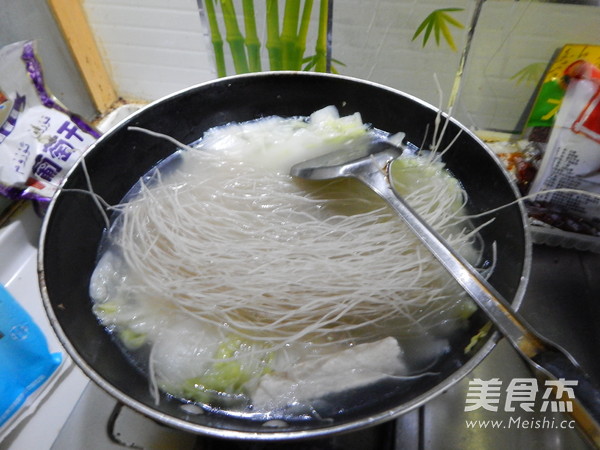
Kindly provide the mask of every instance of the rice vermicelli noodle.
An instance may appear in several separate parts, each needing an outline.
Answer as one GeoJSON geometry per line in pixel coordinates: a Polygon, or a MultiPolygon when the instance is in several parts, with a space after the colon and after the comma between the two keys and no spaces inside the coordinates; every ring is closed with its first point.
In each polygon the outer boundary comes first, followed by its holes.
{"type": "MultiPolygon", "coordinates": [[[[417,371],[406,357],[403,339],[423,336],[432,347],[428,364],[444,350],[444,337],[462,324],[475,308],[456,283],[385,204],[367,188],[353,180],[314,182],[293,179],[287,174],[292,164],[323,154],[366,133],[380,133],[363,124],[359,114],[340,118],[331,106],[306,118],[273,117],[211,129],[191,150],[181,150],[144,177],[117,208],[116,219],[107,234],[89,287],[96,315],[145,366],[152,388],[194,402],[244,407],[282,407],[289,403],[308,402],[334,391],[371,383],[386,377],[412,376],[417,371]],[[331,380],[331,373],[345,365],[355,373],[331,380]]],[[[474,265],[481,264],[476,232],[465,219],[466,194],[436,156],[404,155],[392,164],[393,186],[429,224],[474,265]]]]}

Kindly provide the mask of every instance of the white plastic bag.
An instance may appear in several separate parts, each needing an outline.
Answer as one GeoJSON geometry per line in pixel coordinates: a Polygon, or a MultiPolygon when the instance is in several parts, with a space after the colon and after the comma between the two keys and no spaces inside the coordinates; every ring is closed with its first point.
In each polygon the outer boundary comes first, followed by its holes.
{"type": "MultiPolygon", "coordinates": [[[[561,188],[573,189],[600,194],[600,69],[582,61],[571,67],[571,72],[576,76],[570,80],[567,90],[559,111],[539,170],[531,186],[529,193],[534,193],[545,190],[561,188]]],[[[600,198],[593,196],[579,195],[563,192],[553,192],[537,196],[535,200],[560,208],[563,212],[582,218],[595,220],[600,219],[600,198]]]]}
{"type": "Polygon", "coordinates": [[[99,133],[78,116],[70,112],[51,95],[44,84],[41,64],[37,56],[34,41],[22,41],[0,48],[0,194],[13,199],[24,198],[45,201],[51,198],[64,175],[74,164],[85,149],[99,137],[99,133]]]}

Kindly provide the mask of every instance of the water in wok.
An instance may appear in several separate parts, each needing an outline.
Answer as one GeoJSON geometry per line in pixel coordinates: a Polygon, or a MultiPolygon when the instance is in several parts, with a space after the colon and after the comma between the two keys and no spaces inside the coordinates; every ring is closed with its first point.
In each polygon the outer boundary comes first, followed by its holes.
{"type": "MultiPolygon", "coordinates": [[[[362,391],[338,397],[319,413],[320,419],[291,420],[274,427],[264,416],[260,421],[207,410],[195,415],[178,399],[163,395],[157,405],[150,392],[147,377],[132,364],[93,314],[89,291],[90,278],[95,266],[105,224],[96,204],[90,195],[77,195],[67,189],[88,189],[82,165],[77,165],[68,176],[62,192],[51,202],[43,227],[39,259],[42,293],[51,322],[70,355],[89,377],[117,399],[148,416],[171,426],[194,432],[223,437],[253,439],[280,439],[318,436],[352,430],[386,421],[420,405],[446,389],[472,370],[494,346],[498,335],[488,334],[466,353],[465,348],[486,322],[482,314],[476,313],[471,317],[467,328],[453,337],[452,350],[437,361],[427,377],[418,377],[393,386],[385,383],[369,387],[369,396],[362,391]]],[[[158,101],[141,110],[110,131],[88,150],[85,159],[95,193],[111,204],[117,204],[140,178],[159,162],[177,150],[177,146],[157,138],[128,130],[131,125],[166,134],[184,143],[196,142],[208,129],[232,122],[241,122],[275,115],[285,117],[304,116],[332,104],[345,116],[359,111],[364,121],[381,130],[406,132],[406,140],[428,148],[431,131],[437,112],[435,108],[404,93],[364,81],[332,75],[281,72],[234,77],[196,86],[158,101]]],[[[472,133],[451,119],[444,138],[447,144],[462,130],[456,141],[444,155],[444,162],[468,193],[470,212],[484,212],[509,203],[517,198],[517,192],[494,155],[472,133]]],[[[494,221],[480,231],[488,258],[496,260],[490,283],[516,307],[521,301],[529,271],[530,252],[523,211],[518,204],[494,212],[494,221]]]]}

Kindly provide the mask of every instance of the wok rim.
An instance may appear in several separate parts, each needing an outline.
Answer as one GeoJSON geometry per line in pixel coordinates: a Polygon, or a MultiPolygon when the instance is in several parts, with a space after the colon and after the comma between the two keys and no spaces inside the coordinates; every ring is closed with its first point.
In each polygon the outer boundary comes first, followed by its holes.
{"type": "MultiPolygon", "coordinates": [[[[114,386],[98,373],[76,349],[67,336],[56,314],[46,286],[46,276],[44,264],[44,252],[49,224],[56,204],[62,194],[61,190],[72,174],[81,165],[81,161],[118,130],[148,110],[163,102],[171,100],[196,90],[246,79],[283,76],[321,77],[334,78],[373,86],[407,98],[433,111],[439,111],[440,109],[410,94],[382,84],[349,76],[335,74],[291,71],[279,71],[277,72],[261,72],[224,77],[193,85],[162,97],[147,104],[115,125],[85,150],[80,158],[67,173],[49,204],[41,228],[37,257],[38,277],[44,308],[54,332],[67,353],[88,378],[103,390],[118,401],[147,417],[163,424],[186,432],[218,438],[252,441],[274,441],[322,438],[337,434],[353,432],[387,422],[420,407],[456,384],[475,369],[492,351],[502,336],[498,331],[494,331],[487,339],[486,343],[464,364],[435,386],[413,399],[388,410],[361,419],[330,426],[320,426],[314,429],[286,430],[265,427],[265,431],[253,432],[215,427],[191,422],[169,415],[151,407],[133,398],[114,386]]],[[[523,227],[523,267],[511,306],[517,311],[522,304],[531,272],[532,252],[531,236],[526,211],[521,201],[517,205],[519,210],[523,227]]],[[[479,145],[482,151],[486,152],[500,168],[516,199],[521,197],[515,182],[508,174],[492,151],[480,138],[459,122],[442,111],[442,116],[456,125],[479,145]]]]}

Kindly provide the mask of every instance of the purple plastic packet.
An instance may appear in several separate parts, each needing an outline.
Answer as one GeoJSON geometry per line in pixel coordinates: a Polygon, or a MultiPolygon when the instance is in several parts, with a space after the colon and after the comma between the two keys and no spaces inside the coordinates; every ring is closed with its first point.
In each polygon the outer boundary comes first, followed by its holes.
{"type": "Polygon", "coordinates": [[[82,119],[69,111],[55,98],[47,90],[44,83],[41,64],[36,55],[35,41],[22,41],[0,48],[0,194],[13,199],[30,199],[47,202],[53,195],[64,176],[79,158],[85,149],[101,135],[82,119]]]}

